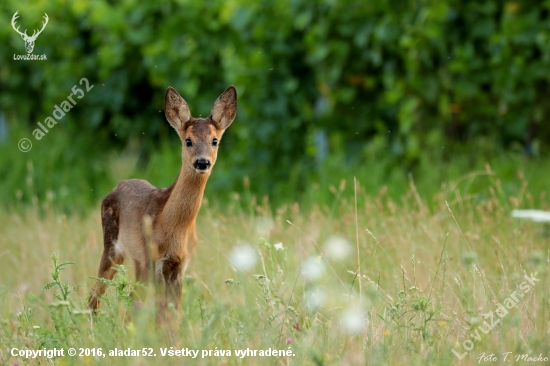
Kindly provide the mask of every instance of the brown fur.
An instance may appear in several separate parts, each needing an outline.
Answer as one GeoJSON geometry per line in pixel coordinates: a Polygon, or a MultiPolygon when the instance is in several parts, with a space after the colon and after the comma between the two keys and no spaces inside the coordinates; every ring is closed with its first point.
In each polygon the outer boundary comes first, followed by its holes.
{"type": "MultiPolygon", "coordinates": [[[[98,277],[112,279],[115,273],[113,266],[124,261],[125,256],[130,256],[135,262],[136,277],[138,281],[147,282],[150,263],[154,263],[154,275],[164,287],[163,306],[169,300],[179,307],[181,296],[183,274],[197,243],[196,220],[207,181],[217,158],[218,147],[212,144],[213,139],[221,140],[223,133],[236,117],[237,97],[235,88],[231,85],[215,102],[210,116],[204,120],[191,117],[187,103],[177,93],[172,87],[168,88],[165,100],[165,114],[168,121],[177,132],[183,144],[182,151],[182,167],[175,182],[169,188],[156,188],[146,181],[137,179],[122,181],[104,198],[101,208],[102,223],[104,236],[104,248],[99,267],[98,277]],[[151,241],[157,249],[149,253],[144,221],[145,217],[150,217],[152,224],[151,241]],[[206,171],[195,168],[194,163],[200,159],[206,159],[211,163],[206,171]],[[186,139],[191,139],[193,147],[186,146],[186,139]]],[[[106,285],[97,282],[91,292],[88,305],[90,309],[98,309],[100,305],[100,297],[106,290],[106,285]]]]}

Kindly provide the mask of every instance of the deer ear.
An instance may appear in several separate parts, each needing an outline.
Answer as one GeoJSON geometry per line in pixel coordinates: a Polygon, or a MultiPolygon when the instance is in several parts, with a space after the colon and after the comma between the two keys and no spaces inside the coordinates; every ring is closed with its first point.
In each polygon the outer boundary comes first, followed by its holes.
{"type": "Polygon", "coordinates": [[[184,99],[178,94],[174,88],[168,87],[165,98],[165,115],[168,121],[173,128],[177,131],[179,131],[183,125],[190,119],[190,113],[188,105],[184,99]]]}
{"type": "Polygon", "coordinates": [[[217,124],[219,129],[224,130],[232,123],[235,118],[237,109],[237,95],[235,87],[232,85],[225,90],[218,98],[214,103],[213,108],[211,112],[211,117],[213,121],[217,124]]]}

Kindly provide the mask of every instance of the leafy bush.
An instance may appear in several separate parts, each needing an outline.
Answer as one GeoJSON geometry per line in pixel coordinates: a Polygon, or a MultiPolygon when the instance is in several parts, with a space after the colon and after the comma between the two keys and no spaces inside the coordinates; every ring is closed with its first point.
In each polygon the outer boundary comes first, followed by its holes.
{"type": "MultiPolygon", "coordinates": [[[[48,61],[6,61],[0,70],[0,110],[5,112],[16,135],[10,139],[10,150],[24,133],[13,127],[16,123],[35,130],[37,121],[43,122],[85,76],[94,86],[60,122],[39,144],[55,150],[52,134],[70,136],[70,143],[54,159],[63,167],[75,160],[101,163],[106,153],[133,145],[139,156],[139,166],[146,166],[153,152],[166,140],[177,157],[180,144],[163,117],[163,98],[167,85],[173,85],[188,102],[194,116],[207,115],[215,98],[230,84],[235,84],[239,94],[239,117],[224,139],[225,156],[219,164],[217,187],[236,189],[245,175],[257,183],[252,189],[262,193],[302,192],[311,175],[323,174],[319,162],[327,152],[360,165],[373,149],[383,153],[392,165],[414,170],[422,159],[447,159],[475,145],[477,155],[500,147],[534,154],[548,150],[550,128],[546,121],[549,110],[550,28],[549,3],[536,1],[484,2],[447,0],[436,2],[294,0],[249,2],[239,0],[196,2],[182,0],[164,2],[124,0],[114,5],[107,0],[65,2],[58,0],[40,3],[8,0],[0,4],[0,58],[7,60],[24,52],[23,42],[8,24],[17,9],[21,28],[34,29],[45,11],[51,20],[36,42],[35,54],[47,54],[48,61]]],[[[93,188],[99,188],[93,180],[104,179],[105,168],[100,165],[88,180],[93,188]]],[[[24,181],[24,161],[18,159],[15,180],[24,181]]],[[[8,175],[7,167],[1,167],[1,176],[8,175]]]]}

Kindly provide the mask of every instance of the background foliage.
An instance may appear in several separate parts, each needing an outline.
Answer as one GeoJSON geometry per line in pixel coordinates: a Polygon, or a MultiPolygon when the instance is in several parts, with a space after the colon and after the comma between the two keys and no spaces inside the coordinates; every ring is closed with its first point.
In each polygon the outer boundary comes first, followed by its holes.
{"type": "Polygon", "coordinates": [[[512,162],[525,165],[518,156],[545,157],[550,139],[549,111],[550,45],[550,1],[321,1],[288,0],[284,1],[118,1],[25,1],[5,0],[0,6],[0,109],[7,118],[7,133],[0,132],[0,175],[4,201],[32,201],[21,182],[33,180],[38,197],[67,202],[95,202],[120,179],[130,178],[138,170],[156,185],[170,185],[178,172],[180,143],[164,119],[163,100],[167,85],[174,86],[189,103],[193,116],[207,115],[215,98],[230,84],[236,85],[239,95],[238,119],[224,138],[222,152],[211,185],[213,190],[242,190],[242,177],[250,177],[252,192],[295,199],[313,182],[338,182],[341,177],[362,176],[375,187],[397,181],[407,184],[407,174],[439,181],[438,170],[459,159],[461,167],[473,169],[496,157],[516,155],[512,162]],[[83,76],[95,86],[41,141],[32,140],[30,132],[64,101],[83,76]],[[12,55],[25,53],[22,40],[9,24],[14,11],[19,10],[21,30],[39,28],[44,11],[50,16],[49,25],[37,39],[34,54],[47,54],[48,61],[15,61],[12,55]],[[21,137],[31,137],[34,149],[25,155],[14,148],[21,137]]]}

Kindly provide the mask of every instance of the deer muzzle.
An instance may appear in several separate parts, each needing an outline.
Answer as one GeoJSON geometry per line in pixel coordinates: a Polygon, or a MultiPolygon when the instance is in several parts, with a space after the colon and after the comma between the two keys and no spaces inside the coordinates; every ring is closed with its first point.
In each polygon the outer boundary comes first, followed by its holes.
{"type": "Polygon", "coordinates": [[[210,161],[207,159],[196,159],[193,165],[196,171],[200,173],[203,173],[208,171],[211,165],[210,161]]]}

